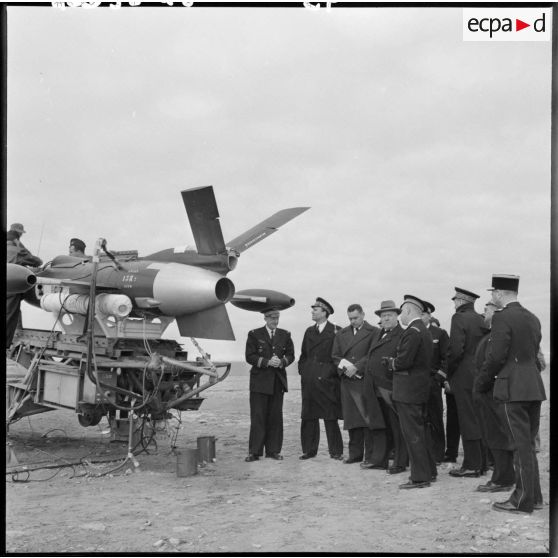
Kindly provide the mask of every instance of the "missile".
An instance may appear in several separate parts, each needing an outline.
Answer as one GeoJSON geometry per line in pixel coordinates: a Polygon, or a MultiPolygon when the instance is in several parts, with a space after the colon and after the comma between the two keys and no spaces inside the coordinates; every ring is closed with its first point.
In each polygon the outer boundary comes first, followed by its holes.
{"type": "Polygon", "coordinates": [[[6,279],[7,277],[6,286],[6,291],[7,295],[21,294],[31,289],[36,284],[37,280],[36,275],[27,268],[16,264],[7,263],[6,279]]]}
{"type": "Polygon", "coordinates": [[[230,301],[235,306],[244,310],[263,312],[268,309],[273,308],[283,310],[291,307],[296,303],[294,299],[283,293],[276,291],[264,289],[248,289],[246,290],[238,291],[230,301]]]}

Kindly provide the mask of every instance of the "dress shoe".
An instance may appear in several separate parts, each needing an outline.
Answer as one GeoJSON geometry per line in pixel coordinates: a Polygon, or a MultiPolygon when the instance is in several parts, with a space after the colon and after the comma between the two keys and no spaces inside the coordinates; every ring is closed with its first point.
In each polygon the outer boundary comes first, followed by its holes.
{"type": "Polygon", "coordinates": [[[460,468],[455,468],[449,471],[449,475],[455,477],[478,477],[482,474],[480,470],[470,470],[462,467],[460,468]]]}
{"type": "Polygon", "coordinates": [[[385,470],[388,468],[387,467],[380,464],[377,464],[366,461],[363,461],[360,465],[361,468],[366,469],[376,469],[385,470]]]}
{"type": "Polygon", "coordinates": [[[249,454],[245,459],[246,462],[251,462],[259,460],[259,456],[258,456],[254,454],[249,454]]]}
{"type": "Polygon", "coordinates": [[[418,488],[427,487],[431,485],[430,481],[414,481],[410,480],[407,482],[399,485],[400,490],[401,489],[407,489],[418,488]]]}
{"type": "Polygon", "coordinates": [[[433,475],[431,478],[431,482],[436,482],[437,480],[437,475],[433,475]]]}
{"type": "Polygon", "coordinates": [[[492,504],[492,508],[496,511],[504,511],[512,513],[521,514],[531,513],[531,511],[527,511],[518,509],[516,505],[515,505],[508,500],[503,502],[496,502],[492,504]]]}
{"type": "Polygon", "coordinates": [[[444,455],[443,462],[448,463],[456,463],[456,459],[455,457],[445,456],[444,455]]]}
{"type": "Polygon", "coordinates": [[[316,454],[308,453],[303,453],[298,459],[305,460],[312,458],[316,456],[316,454]]]}
{"type": "Polygon", "coordinates": [[[542,510],[544,506],[544,503],[542,502],[538,502],[534,504],[534,510],[542,510]]]}
{"type": "Polygon", "coordinates": [[[346,464],[350,464],[363,461],[362,460],[362,456],[359,458],[354,458],[350,457],[343,460],[344,463],[346,464]]]}
{"type": "Polygon", "coordinates": [[[343,460],[343,455],[341,454],[330,454],[330,456],[332,459],[339,460],[343,460]]]}
{"type": "Polygon", "coordinates": [[[406,467],[400,466],[391,466],[393,467],[389,467],[388,472],[390,474],[398,474],[406,471],[406,467]]]}
{"type": "Polygon", "coordinates": [[[480,485],[477,487],[476,491],[483,492],[505,492],[509,491],[513,489],[513,485],[501,485],[491,482],[493,481],[488,481],[486,484],[480,485]]]}
{"type": "Polygon", "coordinates": [[[272,453],[270,454],[266,454],[265,458],[269,458],[277,460],[283,460],[283,456],[281,454],[277,453],[272,453]]]}

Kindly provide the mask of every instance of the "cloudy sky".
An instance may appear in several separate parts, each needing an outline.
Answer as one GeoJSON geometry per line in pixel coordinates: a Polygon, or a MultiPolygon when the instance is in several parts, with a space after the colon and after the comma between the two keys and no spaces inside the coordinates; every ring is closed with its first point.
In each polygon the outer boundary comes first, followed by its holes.
{"type": "MultiPolygon", "coordinates": [[[[319,295],[335,306],[334,321],[345,326],[347,305],[360,301],[373,324],[381,301],[411,293],[431,301],[443,326],[449,329],[454,285],[474,291],[487,301],[492,272],[521,275],[520,301],[542,319],[544,348],[549,348],[550,284],[550,168],[551,42],[463,42],[461,8],[304,9],[298,8],[195,8],[55,9],[50,7],[8,7],[8,134],[7,221],[26,224],[25,245],[46,260],[66,251],[70,236],[84,238],[90,253],[98,236],[106,238],[111,250],[137,249],[142,254],[193,242],[180,195],[182,189],[213,184],[226,241],[280,209],[296,206],[312,207],[266,240],[243,253],[237,269],[228,275],[238,290],[257,287],[284,291],[297,300],[296,306],[282,314],[280,326],[291,330],[297,350],[310,320],[310,303],[319,295]]],[[[264,324],[260,315],[228,307],[238,342],[201,342],[216,359],[242,359],[247,330],[264,324]]],[[[24,307],[24,325],[48,328],[53,321],[41,311],[24,307]]],[[[177,336],[176,325],[167,334],[177,336]]]]}

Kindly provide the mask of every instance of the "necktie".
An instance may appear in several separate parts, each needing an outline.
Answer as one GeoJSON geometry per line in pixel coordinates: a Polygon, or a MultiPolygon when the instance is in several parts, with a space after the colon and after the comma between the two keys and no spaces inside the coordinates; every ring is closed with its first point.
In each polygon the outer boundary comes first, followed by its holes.
{"type": "Polygon", "coordinates": [[[274,330],[271,330],[271,332],[270,336],[272,341],[273,341],[275,331],[274,333],[274,330]]]}
{"type": "Polygon", "coordinates": [[[358,329],[357,328],[353,328],[354,329],[354,333],[355,337],[358,331],[358,329]]]}
{"type": "Polygon", "coordinates": [[[318,325],[314,326],[316,327],[316,331],[319,335],[320,331],[319,327],[318,325]]]}

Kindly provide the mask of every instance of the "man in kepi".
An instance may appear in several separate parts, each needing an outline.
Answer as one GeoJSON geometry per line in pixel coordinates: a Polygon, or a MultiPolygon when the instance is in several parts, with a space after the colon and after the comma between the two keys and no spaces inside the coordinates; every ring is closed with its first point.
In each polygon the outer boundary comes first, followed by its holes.
{"type": "Polygon", "coordinates": [[[372,462],[372,429],[380,429],[385,430],[385,425],[380,407],[376,397],[372,389],[367,392],[364,377],[369,347],[378,329],[365,321],[365,314],[360,304],[352,304],[346,309],[350,325],[340,330],[335,337],[332,352],[333,360],[337,367],[338,373],[341,379],[341,403],[344,425],[344,429],[349,431],[349,456],[343,463],[348,464],[365,461],[372,462]]]}
{"type": "Polygon", "coordinates": [[[497,511],[505,511],[515,513],[530,513],[535,509],[541,509],[543,505],[538,466],[535,448],[535,438],[539,428],[541,403],[546,397],[537,357],[541,341],[541,327],[538,318],[522,306],[517,300],[519,277],[512,275],[492,275],[492,300],[501,310],[493,315],[491,333],[486,357],[483,367],[487,377],[494,377],[493,398],[503,406],[509,432],[514,444],[515,489],[507,501],[493,503],[492,508],[497,511]]]}
{"type": "Polygon", "coordinates": [[[278,460],[282,460],[281,450],[283,441],[283,417],[282,413],[284,392],[288,391],[286,369],[294,360],[294,348],[290,333],[283,329],[278,328],[280,313],[278,309],[269,309],[264,312],[265,326],[249,332],[246,345],[246,361],[253,366],[250,371],[250,408],[251,422],[249,440],[249,454],[245,461],[250,462],[258,460],[263,453],[264,447],[266,457],[278,460]]]}
{"type": "Polygon", "coordinates": [[[315,457],[319,448],[320,432],[319,419],[323,419],[326,433],[329,452],[331,459],[343,460],[343,442],[338,420],[342,418],[340,396],[340,380],[338,376],[336,366],[332,358],[332,348],[335,335],[340,328],[328,321],[328,317],[334,313],[333,308],[324,298],[318,297],[312,307],[312,320],[316,323],[305,331],[302,345],[301,354],[298,366],[301,379],[302,408],[301,413],[301,442],[303,454],[299,458],[304,460],[315,457]]]}
{"type": "Polygon", "coordinates": [[[476,490],[480,492],[508,492],[512,490],[515,479],[513,464],[513,442],[508,434],[507,421],[504,410],[504,406],[493,399],[492,392],[494,384],[494,377],[487,373],[483,366],[487,353],[490,336],[490,330],[493,316],[498,307],[490,300],[485,304],[484,315],[485,327],[485,335],[478,344],[475,356],[475,376],[473,388],[473,396],[475,405],[478,412],[484,442],[493,459],[493,472],[490,480],[485,484],[479,485],[476,490]]]}
{"type": "Polygon", "coordinates": [[[412,295],[405,295],[401,310],[401,322],[407,326],[399,341],[395,358],[386,356],[384,361],[393,373],[393,398],[409,454],[411,473],[409,482],[399,485],[401,489],[421,488],[429,486],[437,477],[436,465],[431,452],[426,429],[426,403],[429,395],[432,352],[432,339],[422,320],[424,305],[422,300],[412,295]]]}
{"type": "Polygon", "coordinates": [[[475,408],[473,404],[472,391],[475,366],[474,359],[475,350],[483,335],[484,319],[474,310],[474,302],[480,296],[462,288],[455,287],[455,293],[452,299],[456,310],[451,320],[448,356],[448,381],[456,402],[463,447],[463,459],[461,467],[450,470],[449,474],[453,477],[479,477],[484,467],[481,441],[482,435],[475,408]]]}

